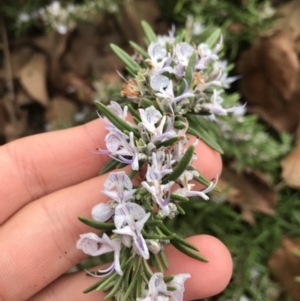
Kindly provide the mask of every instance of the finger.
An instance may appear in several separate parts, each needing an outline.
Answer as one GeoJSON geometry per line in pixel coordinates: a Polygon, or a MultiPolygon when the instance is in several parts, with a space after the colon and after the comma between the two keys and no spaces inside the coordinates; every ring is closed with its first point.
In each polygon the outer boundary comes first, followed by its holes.
{"type": "MultiPolygon", "coordinates": [[[[212,296],[221,292],[228,285],[232,272],[232,260],[229,252],[225,246],[218,240],[212,236],[204,235],[190,237],[188,240],[199,248],[204,256],[209,259],[208,263],[199,262],[181,253],[172,247],[167,247],[166,252],[170,265],[170,269],[167,274],[191,273],[191,277],[185,283],[185,287],[184,300],[195,300],[212,296]]],[[[82,291],[100,279],[85,276],[83,272],[74,274],[66,275],[58,279],[28,301],[48,301],[52,300],[67,301],[71,300],[80,301],[94,301],[103,300],[106,293],[94,291],[84,295],[82,291]]]]}
{"type": "MultiPolygon", "coordinates": [[[[107,176],[103,175],[65,189],[55,192],[27,205],[8,220],[2,227],[0,231],[0,240],[3,247],[0,259],[0,301],[2,296],[5,296],[4,300],[18,300],[21,296],[25,299],[34,294],[84,258],[84,254],[80,250],[76,250],[75,245],[80,233],[90,232],[92,229],[78,222],[77,218],[79,215],[90,216],[91,208],[99,202],[106,202],[107,198],[99,193],[107,176]],[[20,256],[27,259],[22,261],[20,256]],[[9,287],[14,287],[14,290],[10,290],[9,287]],[[20,228],[23,232],[20,236],[20,228]],[[18,271],[17,275],[14,271],[18,271]]],[[[204,160],[211,160],[211,150],[207,147],[202,150],[204,160]],[[206,148],[207,154],[204,153],[206,148]]],[[[202,171],[204,175],[212,170],[214,175],[221,167],[213,164],[208,169],[202,171]]]]}
{"type": "Polygon", "coordinates": [[[103,121],[99,119],[84,125],[70,129],[32,136],[15,141],[0,147],[0,181],[1,185],[0,196],[0,207],[6,210],[0,210],[0,225],[10,216],[24,205],[32,201],[59,189],[73,185],[81,182],[97,175],[101,166],[108,160],[108,156],[102,155],[92,154],[88,151],[94,150],[98,147],[104,149],[105,147],[104,139],[106,132],[103,121]]]}

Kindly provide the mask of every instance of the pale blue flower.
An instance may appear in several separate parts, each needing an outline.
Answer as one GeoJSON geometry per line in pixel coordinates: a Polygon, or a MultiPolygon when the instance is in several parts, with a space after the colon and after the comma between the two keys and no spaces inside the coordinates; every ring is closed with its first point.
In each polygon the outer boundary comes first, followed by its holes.
{"type": "Polygon", "coordinates": [[[100,277],[106,276],[114,270],[120,275],[123,275],[120,264],[120,259],[121,241],[118,239],[114,239],[112,240],[104,233],[101,238],[94,233],[88,233],[80,235],[80,240],[77,241],[76,248],[83,250],[84,253],[91,256],[99,256],[106,253],[114,252],[114,261],[108,269],[102,270],[98,270],[98,273],[104,274],[100,277]],[[101,244],[100,246],[99,248],[99,244],[101,244]]]}
{"type": "Polygon", "coordinates": [[[183,299],[183,295],[185,290],[184,286],[184,282],[189,278],[191,277],[191,275],[187,273],[182,273],[184,274],[179,274],[174,276],[174,279],[170,282],[168,284],[169,286],[174,287],[177,289],[174,291],[172,291],[172,295],[171,300],[174,301],[182,301],[183,299]]]}
{"type": "Polygon", "coordinates": [[[129,107],[125,106],[123,108],[119,105],[120,104],[114,101],[111,101],[109,105],[107,107],[114,113],[119,117],[123,119],[124,120],[125,120],[127,116],[128,108],[129,107]]]}
{"type": "Polygon", "coordinates": [[[136,189],[132,189],[132,183],[130,179],[123,170],[122,172],[114,172],[110,173],[106,180],[104,184],[104,190],[101,191],[110,198],[119,203],[121,203],[125,202],[130,199],[133,195],[135,193],[136,189]]]}
{"type": "Polygon", "coordinates": [[[140,117],[142,121],[140,126],[145,127],[147,130],[151,135],[151,141],[153,142],[159,140],[159,141],[163,141],[171,138],[176,136],[176,133],[171,126],[172,124],[171,119],[165,132],[164,131],[164,127],[167,117],[168,116],[162,116],[162,114],[153,106],[152,106],[145,109],[139,109],[140,117]],[[160,121],[159,125],[157,127],[156,124],[160,121]]]}
{"type": "Polygon", "coordinates": [[[173,89],[173,84],[172,80],[170,80],[165,90],[163,89],[162,89],[157,93],[155,95],[161,98],[163,98],[170,102],[172,105],[172,103],[176,103],[185,98],[194,97],[194,93],[188,91],[189,88],[187,83],[185,79],[185,89],[182,94],[176,97],[175,97],[173,89]]]}
{"type": "Polygon", "coordinates": [[[165,184],[161,184],[161,175],[160,175],[155,171],[153,166],[148,165],[148,168],[146,176],[147,181],[144,181],[141,183],[143,187],[149,191],[152,196],[153,201],[156,203],[166,216],[170,213],[170,210],[168,205],[170,200],[170,190],[172,186],[175,182],[171,181],[169,183],[165,184]],[[151,183],[151,185],[148,184],[151,183]]]}
{"type": "Polygon", "coordinates": [[[190,274],[180,274],[176,275],[172,281],[168,285],[164,282],[163,273],[154,273],[151,277],[148,284],[148,290],[146,296],[143,298],[138,298],[138,301],[183,301],[184,286],[184,282],[189,278],[190,278],[190,274]],[[168,291],[168,286],[176,288],[176,291],[168,291]]]}
{"type": "Polygon", "coordinates": [[[150,57],[150,59],[147,59],[146,62],[155,69],[161,69],[164,65],[167,59],[167,50],[158,42],[151,42],[149,46],[148,47],[148,53],[150,57]]]}
{"type": "Polygon", "coordinates": [[[149,260],[149,251],[145,241],[141,233],[145,223],[147,221],[151,214],[150,212],[146,213],[142,207],[137,204],[127,202],[129,203],[122,204],[117,206],[115,212],[115,224],[117,228],[112,232],[122,235],[131,236],[133,239],[134,245],[138,254],[144,258],[149,260]]]}
{"type": "Polygon", "coordinates": [[[155,73],[150,76],[150,85],[152,89],[156,91],[160,91],[166,87],[167,87],[170,81],[171,80],[167,77],[158,73],[155,73]]]}
{"type": "Polygon", "coordinates": [[[135,145],[133,132],[129,132],[129,137],[116,128],[115,128],[110,130],[112,131],[106,135],[105,139],[106,145],[110,156],[116,160],[126,164],[131,164],[133,170],[139,170],[138,155],[138,150],[135,145]],[[128,157],[126,156],[133,157],[130,159],[124,157],[128,157]]]}
{"type": "Polygon", "coordinates": [[[182,66],[187,67],[189,62],[189,60],[194,51],[194,48],[189,44],[185,42],[180,42],[182,43],[178,43],[175,47],[176,61],[182,65],[182,66]]]}
{"type": "Polygon", "coordinates": [[[92,210],[91,214],[93,219],[100,222],[105,222],[109,220],[113,215],[114,214],[114,210],[112,207],[105,203],[101,203],[96,205],[92,208],[92,210]]]}
{"type": "Polygon", "coordinates": [[[217,178],[214,184],[212,181],[209,186],[206,188],[200,191],[196,190],[192,190],[192,188],[196,185],[188,183],[192,180],[192,173],[188,172],[184,172],[182,176],[181,177],[181,182],[183,186],[183,188],[181,188],[177,189],[174,193],[175,194],[181,195],[185,197],[192,197],[197,196],[202,198],[205,200],[209,200],[209,198],[207,195],[207,193],[211,191],[216,187],[217,183],[217,178]]]}

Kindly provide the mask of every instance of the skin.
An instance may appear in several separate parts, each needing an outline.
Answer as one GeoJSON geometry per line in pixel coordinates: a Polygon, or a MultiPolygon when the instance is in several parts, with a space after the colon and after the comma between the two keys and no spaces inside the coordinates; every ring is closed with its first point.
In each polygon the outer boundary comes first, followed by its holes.
{"type": "MultiPolygon", "coordinates": [[[[107,161],[109,157],[88,152],[98,147],[105,149],[104,139],[106,132],[103,121],[97,120],[85,125],[70,129],[23,138],[0,147],[0,239],[1,245],[0,268],[0,301],[18,301],[23,300],[38,301],[101,300],[104,295],[100,292],[93,292],[85,295],[81,292],[96,281],[91,277],[86,277],[83,272],[70,275],[62,275],[70,268],[84,259],[86,255],[75,247],[80,234],[94,230],[78,221],[77,216],[90,216],[91,208],[100,202],[106,202],[107,198],[100,193],[107,175],[97,176],[99,170],[107,161]]],[[[190,273],[192,277],[186,281],[185,300],[199,299],[214,295],[222,291],[230,281],[232,270],[232,262],[229,250],[217,239],[207,235],[200,235],[187,239],[200,249],[202,255],[209,259],[209,263],[202,263],[190,258],[171,247],[165,248],[170,264],[169,274],[190,273]]],[[[207,177],[211,179],[221,172],[221,160],[219,155],[204,144],[199,142],[196,151],[198,158],[194,165],[207,177]]]]}

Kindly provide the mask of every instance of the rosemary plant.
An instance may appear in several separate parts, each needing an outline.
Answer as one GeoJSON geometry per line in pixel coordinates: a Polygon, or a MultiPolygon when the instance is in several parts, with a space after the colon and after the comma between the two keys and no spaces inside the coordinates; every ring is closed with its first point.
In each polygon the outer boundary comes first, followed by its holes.
{"type": "Polygon", "coordinates": [[[222,37],[218,29],[208,39],[195,47],[184,33],[176,37],[174,28],[165,36],[157,36],[146,22],[142,22],[148,45],[147,51],[133,42],[129,43],[136,51],[134,58],[115,45],[111,45],[112,49],[125,64],[130,77],[124,84],[121,94],[130,100],[123,106],[113,100],[107,107],[97,100],[96,104],[100,117],[105,122],[108,133],[105,138],[107,149],[97,149],[98,153],[110,155],[111,160],[99,173],[110,172],[101,192],[111,200],[107,203],[101,203],[92,208],[92,218],[78,217],[82,222],[103,232],[101,237],[94,233],[81,234],[76,246],[92,257],[112,252],[114,256],[113,262],[107,269],[87,273],[102,279],[84,291],[103,290],[108,292],[106,299],[113,297],[117,300],[151,300],[155,297],[166,300],[183,300],[184,282],[191,275],[183,274],[166,277],[162,274],[168,267],[168,261],[164,252],[164,246],[169,244],[191,257],[201,261],[206,261],[196,247],[169,230],[165,225],[165,221],[184,213],[180,204],[188,201],[190,197],[197,196],[205,200],[209,199],[207,193],[216,189],[217,178],[211,181],[203,177],[193,164],[196,157],[194,150],[197,142],[188,146],[188,134],[192,134],[205,142],[218,151],[222,151],[216,142],[203,130],[197,126],[197,122],[202,119],[214,120],[217,116],[236,111],[239,107],[223,108],[222,103],[223,86],[229,83],[219,62],[219,53],[222,49],[222,37]],[[193,181],[198,181],[207,187],[201,191],[193,190],[193,181]],[[130,175],[114,169],[131,165],[130,175]],[[140,186],[134,186],[132,181],[137,174],[142,178],[140,186]],[[153,274],[151,266],[155,267],[158,272],[153,274]]]}

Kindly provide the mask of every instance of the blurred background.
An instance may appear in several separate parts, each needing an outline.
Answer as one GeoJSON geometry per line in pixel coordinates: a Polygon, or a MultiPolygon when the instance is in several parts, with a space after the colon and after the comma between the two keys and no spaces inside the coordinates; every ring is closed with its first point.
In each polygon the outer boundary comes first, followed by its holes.
{"type": "MultiPolygon", "coordinates": [[[[0,4],[0,145],[28,135],[72,127],[97,118],[94,105],[95,98],[105,103],[111,100],[123,101],[121,95],[122,81],[116,70],[126,75],[122,62],[111,52],[110,43],[117,44],[133,56],[139,55],[128,45],[130,40],[145,47],[141,20],[147,20],[157,34],[166,34],[173,24],[178,32],[184,30],[194,37],[195,45],[217,28],[221,28],[224,40],[223,57],[230,77],[236,81],[228,82],[225,99],[230,103],[236,101],[247,105],[245,114],[221,117],[217,122],[202,125],[223,149],[223,172],[219,180],[220,193],[211,195],[211,202],[192,201],[183,206],[188,219],[183,216],[169,222],[169,226],[184,236],[202,233],[214,235],[226,244],[230,250],[234,261],[234,273],[228,288],[221,294],[210,299],[221,301],[281,301],[300,301],[300,129],[299,125],[300,107],[299,55],[300,51],[300,0],[284,1],[230,0],[103,0],[72,1],[16,0],[0,4]]],[[[198,277],[206,277],[200,273],[198,277]]]]}

